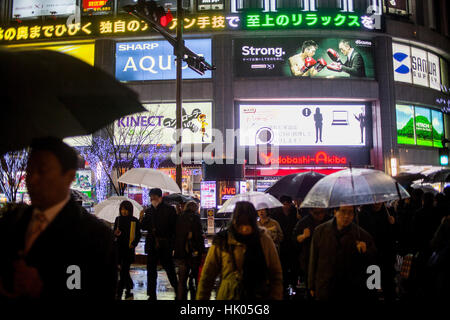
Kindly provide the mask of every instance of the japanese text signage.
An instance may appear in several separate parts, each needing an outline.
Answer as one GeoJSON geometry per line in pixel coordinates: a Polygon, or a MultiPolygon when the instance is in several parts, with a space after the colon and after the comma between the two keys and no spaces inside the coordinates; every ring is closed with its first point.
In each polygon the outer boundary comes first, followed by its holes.
{"type": "Polygon", "coordinates": [[[370,117],[366,111],[365,105],[349,104],[336,105],[326,104],[321,105],[317,104],[247,104],[243,103],[239,105],[240,146],[248,146],[263,145],[267,144],[277,146],[365,146],[367,133],[370,129],[370,117]]]}
{"type": "MultiPolygon", "coordinates": [[[[355,14],[340,13],[325,15],[315,12],[291,11],[282,13],[251,13],[221,14],[220,13],[189,15],[184,18],[183,25],[184,32],[203,32],[238,30],[263,30],[296,29],[302,30],[313,29],[330,29],[343,28],[359,30],[373,30],[364,26],[368,23],[365,18],[355,14]]],[[[8,26],[0,26],[0,43],[5,42],[30,41],[46,39],[54,39],[80,37],[149,35],[150,29],[148,24],[129,15],[120,15],[116,17],[104,17],[103,16],[82,16],[80,22],[67,24],[67,19],[55,19],[39,24],[34,21],[25,21],[21,23],[8,26]]],[[[108,9],[108,2],[100,7],[101,1],[94,1],[92,10],[99,11],[108,9]]],[[[175,32],[178,23],[176,18],[171,21],[167,28],[170,32],[175,32]]],[[[93,1],[88,1],[88,7],[83,11],[89,11],[89,4],[93,1]]],[[[68,14],[74,14],[69,9],[68,14]]],[[[70,1],[68,0],[53,0],[57,1],[70,1]]]]}
{"type": "Polygon", "coordinates": [[[343,39],[297,38],[291,37],[283,38],[268,37],[266,38],[256,38],[234,39],[235,75],[239,77],[266,77],[273,76],[278,77],[282,76],[293,77],[358,78],[375,78],[373,51],[373,43],[369,40],[359,39],[355,40],[343,39]]]}
{"type": "Polygon", "coordinates": [[[440,91],[444,88],[448,87],[448,70],[446,61],[435,54],[425,50],[398,43],[393,43],[393,54],[394,76],[395,81],[404,82],[427,87],[440,91]]]}
{"type": "Polygon", "coordinates": [[[113,2],[115,2],[112,0],[83,0],[83,12],[111,12],[114,4],[113,2]]]}
{"type": "MultiPolygon", "coordinates": [[[[173,47],[166,41],[144,41],[140,42],[120,42],[116,44],[116,78],[121,81],[167,80],[171,80],[176,79],[176,62],[173,53],[173,47]]],[[[205,60],[211,62],[212,57],[211,50],[211,39],[187,39],[184,44],[199,55],[205,57],[205,60]]],[[[183,79],[211,78],[211,71],[206,71],[203,76],[188,68],[187,64],[183,62],[183,79]]]]}

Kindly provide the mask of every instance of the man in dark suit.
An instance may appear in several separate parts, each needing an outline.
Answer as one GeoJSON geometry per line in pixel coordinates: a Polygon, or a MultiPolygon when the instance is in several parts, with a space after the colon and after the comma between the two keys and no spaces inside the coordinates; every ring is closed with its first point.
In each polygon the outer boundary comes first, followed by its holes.
{"type": "Polygon", "coordinates": [[[141,212],[140,220],[142,229],[147,231],[145,250],[147,254],[147,281],[148,279],[147,294],[150,300],[156,300],[157,270],[158,260],[166,271],[170,284],[177,293],[178,282],[173,259],[173,255],[177,216],[175,208],[167,204],[162,201],[162,190],[158,188],[152,188],[149,193],[151,201],[151,206],[145,212],[141,212]]]}
{"type": "Polygon", "coordinates": [[[351,47],[350,42],[346,40],[341,40],[339,44],[339,49],[347,58],[346,62],[342,64],[342,71],[347,72],[350,76],[357,77],[366,77],[364,61],[360,53],[355,50],[355,49],[351,47]]]}
{"type": "Polygon", "coordinates": [[[351,77],[366,77],[365,66],[364,61],[361,54],[351,47],[350,41],[345,40],[341,40],[339,43],[339,49],[347,58],[345,62],[343,63],[340,56],[336,51],[332,49],[328,49],[328,54],[334,62],[333,62],[326,66],[329,70],[337,72],[344,72],[348,73],[351,77]]]}
{"type": "Polygon", "coordinates": [[[74,298],[89,299],[114,299],[117,278],[115,253],[113,247],[113,235],[111,230],[97,218],[89,214],[70,197],[70,186],[75,176],[78,160],[77,152],[59,139],[51,137],[37,140],[32,143],[27,167],[26,184],[33,206],[8,212],[0,219],[0,298],[27,298],[60,299],[74,298]]]}

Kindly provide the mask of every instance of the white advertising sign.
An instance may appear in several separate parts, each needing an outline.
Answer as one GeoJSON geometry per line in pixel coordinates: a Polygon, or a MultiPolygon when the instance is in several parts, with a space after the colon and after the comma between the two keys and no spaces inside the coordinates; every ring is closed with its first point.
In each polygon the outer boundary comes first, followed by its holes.
{"type": "Polygon", "coordinates": [[[216,206],[216,182],[212,181],[202,181],[201,184],[201,207],[204,208],[215,208],[216,206]]]}
{"type": "MultiPolygon", "coordinates": [[[[124,133],[134,135],[127,140],[127,143],[140,137],[147,137],[143,144],[175,144],[175,140],[174,136],[176,128],[176,103],[163,103],[161,104],[146,104],[142,105],[149,111],[146,113],[136,114],[121,118],[115,122],[115,131],[116,141],[121,141],[119,144],[126,140],[121,137],[124,133]]],[[[192,103],[183,103],[183,112],[182,125],[183,129],[182,136],[182,140],[183,144],[208,143],[212,142],[212,102],[194,102],[192,103]]]]}
{"type": "Polygon", "coordinates": [[[365,128],[369,123],[368,118],[365,114],[365,105],[316,105],[312,104],[298,105],[284,105],[276,104],[270,105],[242,104],[239,107],[240,131],[240,145],[247,146],[254,146],[260,144],[269,144],[277,146],[365,146],[365,128]]]}
{"type": "Polygon", "coordinates": [[[423,50],[413,47],[411,47],[411,66],[413,78],[413,83],[417,85],[429,86],[428,80],[427,63],[427,52],[423,50]]]}
{"type": "Polygon", "coordinates": [[[429,82],[430,88],[436,89],[437,90],[441,90],[441,85],[440,87],[441,82],[440,71],[440,60],[438,56],[429,52],[428,53],[428,66],[429,82]]]}
{"type": "Polygon", "coordinates": [[[92,135],[87,135],[83,136],[78,136],[66,138],[63,141],[67,144],[72,147],[79,147],[88,146],[92,145],[92,135]]]}
{"type": "Polygon", "coordinates": [[[70,15],[75,13],[76,5],[76,0],[14,0],[13,3],[12,18],[22,18],[43,16],[60,15],[70,15]]]}
{"type": "Polygon", "coordinates": [[[409,83],[412,83],[411,72],[411,62],[410,47],[405,45],[397,44],[399,43],[393,43],[393,56],[394,76],[394,80],[397,81],[409,83]]]}

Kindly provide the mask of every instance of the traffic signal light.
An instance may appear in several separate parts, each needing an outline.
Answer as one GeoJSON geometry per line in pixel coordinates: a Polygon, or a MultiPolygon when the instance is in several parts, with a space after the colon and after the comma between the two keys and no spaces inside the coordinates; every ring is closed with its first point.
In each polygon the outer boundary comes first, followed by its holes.
{"type": "Polygon", "coordinates": [[[161,26],[165,27],[174,19],[169,9],[167,13],[166,13],[164,8],[156,3],[157,2],[153,1],[138,0],[138,4],[134,5],[125,6],[124,9],[129,12],[135,11],[139,12],[149,18],[156,23],[160,24],[161,26]]]}
{"type": "Polygon", "coordinates": [[[449,164],[449,149],[445,147],[440,149],[439,150],[439,161],[441,166],[445,166],[449,164]]]}

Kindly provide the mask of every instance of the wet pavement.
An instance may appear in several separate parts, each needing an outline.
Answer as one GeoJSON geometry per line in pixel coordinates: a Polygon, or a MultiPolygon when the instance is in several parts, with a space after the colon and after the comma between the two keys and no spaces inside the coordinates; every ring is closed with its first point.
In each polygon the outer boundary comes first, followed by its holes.
{"type": "MultiPolygon", "coordinates": [[[[134,283],[133,293],[134,297],[133,300],[148,300],[147,291],[147,274],[146,265],[133,264],[130,270],[130,274],[134,283]]],[[[168,279],[165,271],[158,265],[157,291],[157,300],[175,300],[175,292],[168,279]]],[[[188,299],[190,299],[190,295],[188,292],[188,299]]],[[[214,295],[213,293],[211,298],[212,300],[214,295]]]]}

